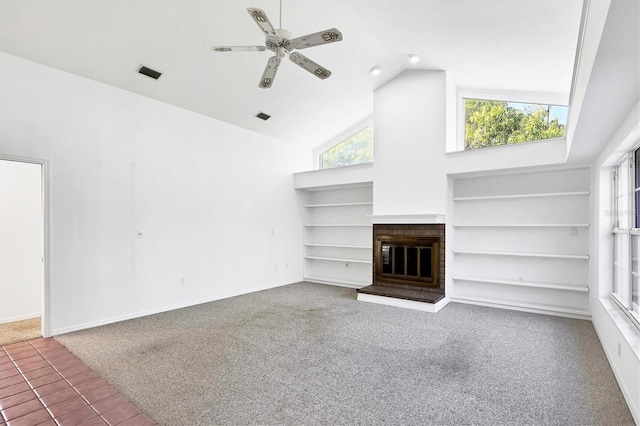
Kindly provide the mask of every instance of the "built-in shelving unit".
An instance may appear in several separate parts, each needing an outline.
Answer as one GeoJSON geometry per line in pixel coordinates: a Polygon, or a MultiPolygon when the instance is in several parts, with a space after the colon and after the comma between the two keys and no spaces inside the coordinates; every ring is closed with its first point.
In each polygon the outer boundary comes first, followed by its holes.
{"type": "Polygon", "coordinates": [[[476,175],[472,177],[460,177],[452,180],[452,195],[450,207],[455,222],[451,227],[448,241],[453,259],[453,273],[448,293],[456,301],[577,317],[589,317],[588,291],[590,211],[589,206],[589,171],[585,168],[530,171],[521,173],[476,175]]]}
{"type": "Polygon", "coordinates": [[[333,185],[329,187],[305,187],[303,207],[305,233],[304,250],[304,279],[313,282],[360,288],[371,284],[372,269],[372,231],[371,218],[373,202],[372,201],[372,184],[360,184],[356,185],[333,185]]]}

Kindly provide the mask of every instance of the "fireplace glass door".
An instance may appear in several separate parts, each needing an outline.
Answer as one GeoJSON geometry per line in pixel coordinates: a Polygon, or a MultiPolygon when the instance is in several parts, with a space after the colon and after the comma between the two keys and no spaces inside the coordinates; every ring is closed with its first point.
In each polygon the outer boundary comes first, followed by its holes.
{"type": "Polygon", "coordinates": [[[406,237],[396,238],[389,236],[380,236],[377,241],[376,266],[376,276],[387,281],[398,282],[408,284],[424,285],[438,283],[437,276],[439,253],[437,239],[429,238],[414,238],[406,237]]]}

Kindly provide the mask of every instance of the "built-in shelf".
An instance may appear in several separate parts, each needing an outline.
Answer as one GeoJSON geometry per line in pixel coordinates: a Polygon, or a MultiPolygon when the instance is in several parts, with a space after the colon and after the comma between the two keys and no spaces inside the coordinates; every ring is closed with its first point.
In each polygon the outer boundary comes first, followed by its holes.
{"type": "Polygon", "coordinates": [[[372,227],[372,225],[370,224],[347,224],[342,223],[338,224],[306,224],[303,226],[308,227],[372,227]]]}
{"type": "Polygon", "coordinates": [[[590,169],[583,167],[562,169],[533,169],[511,173],[487,173],[453,178],[450,206],[454,218],[449,229],[451,238],[450,249],[452,269],[450,296],[452,301],[565,316],[589,318],[589,286],[590,250],[588,234],[592,226],[588,213],[590,198],[590,169]]]}
{"type": "Polygon", "coordinates": [[[496,256],[530,257],[547,258],[569,259],[586,260],[590,259],[588,255],[561,254],[549,253],[535,253],[513,252],[480,251],[478,250],[466,250],[454,249],[452,252],[456,254],[483,255],[496,256]]]}
{"type": "Polygon", "coordinates": [[[524,224],[508,224],[502,223],[500,224],[454,224],[453,227],[475,227],[482,228],[480,227],[515,228],[519,227],[526,228],[532,227],[539,228],[553,228],[568,227],[566,228],[574,227],[579,228],[577,227],[585,228],[590,227],[590,223],[558,224],[544,224],[540,223],[524,224]]]}
{"type": "Polygon", "coordinates": [[[311,208],[336,207],[341,207],[362,206],[370,206],[374,204],[371,202],[352,202],[350,203],[342,203],[320,204],[305,204],[304,207],[311,208]]]}
{"type": "Polygon", "coordinates": [[[338,185],[336,180],[332,183],[316,188],[307,187],[302,204],[303,208],[303,221],[305,229],[304,254],[304,276],[306,280],[319,283],[358,288],[370,285],[372,259],[372,225],[369,216],[372,212],[373,202],[372,184],[346,185],[338,185]]]}
{"type": "Polygon", "coordinates": [[[312,256],[308,255],[303,257],[306,259],[311,260],[316,260],[333,261],[337,262],[356,263],[370,264],[373,262],[370,260],[357,259],[345,258],[326,257],[320,256],[312,256]]]}
{"type": "Polygon", "coordinates": [[[468,201],[491,200],[517,199],[522,198],[552,197],[580,196],[588,196],[590,193],[590,191],[572,191],[570,192],[537,193],[502,195],[481,196],[469,197],[454,197],[453,200],[456,201],[468,201]]]}
{"type": "Polygon", "coordinates": [[[504,307],[510,309],[513,307],[517,307],[531,310],[539,312],[551,313],[555,314],[560,313],[568,314],[583,317],[589,317],[590,315],[589,311],[552,305],[542,305],[526,303],[515,301],[502,301],[495,299],[488,299],[482,298],[461,296],[463,297],[451,297],[452,302],[481,304],[494,307],[504,307]]]}
{"type": "Polygon", "coordinates": [[[303,279],[305,281],[324,284],[336,285],[353,288],[360,288],[371,285],[371,282],[367,282],[357,281],[331,277],[311,276],[304,276],[303,279]]]}
{"type": "Polygon", "coordinates": [[[470,276],[455,275],[451,278],[458,281],[464,281],[485,283],[531,287],[580,292],[589,292],[589,288],[587,286],[577,285],[572,285],[553,283],[524,281],[482,277],[470,276]]]}
{"type": "Polygon", "coordinates": [[[321,247],[338,248],[361,249],[373,250],[371,245],[356,245],[340,244],[336,244],[314,243],[305,243],[304,245],[308,247],[321,247]]]}

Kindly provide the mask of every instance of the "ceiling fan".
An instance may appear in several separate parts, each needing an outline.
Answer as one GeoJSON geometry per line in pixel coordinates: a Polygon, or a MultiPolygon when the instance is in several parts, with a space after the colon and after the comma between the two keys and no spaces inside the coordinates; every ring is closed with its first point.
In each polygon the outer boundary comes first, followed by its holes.
{"type": "MultiPolygon", "coordinates": [[[[300,53],[293,51],[320,45],[341,41],[343,36],[338,30],[334,28],[294,38],[290,32],[281,28],[275,29],[262,9],[248,7],[247,11],[261,29],[265,35],[265,46],[213,46],[212,50],[219,52],[232,52],[263,51],[270,50],[276,54],[268,60],[259,84],[260,88],[266,89],[271,87],[283,57],[287,54],[290,60],[304,69],[321,79],[326,79],[331,75],[331,71],[318,64],[300,53]]],[[[282,4],[280,0],[280,25],[281,27],[282,4]]]]}

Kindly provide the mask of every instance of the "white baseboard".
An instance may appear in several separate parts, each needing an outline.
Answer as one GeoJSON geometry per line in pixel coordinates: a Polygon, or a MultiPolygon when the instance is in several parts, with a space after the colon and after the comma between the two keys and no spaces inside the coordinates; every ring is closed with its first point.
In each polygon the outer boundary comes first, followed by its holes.
{"type": "Polygon", "coordinates": [[[360,301],[379,304],[404,308],[417,310],[425,312],[436,313],[446,306],[450,300],[448,297],[442,299],[435,304],[397,298],[361,293],[357,293],[357,300],[360,301]]]}
{"type": "Polygon", "coordinates": [[[23,315],[11,317],[3,318],[0,319],[0,324],[2,324],[19,321],[31,319],[41,317],[41,313],[33,313],[31,314],[23,315]]]}
{"type": "Polygon", "coordinates": [[[64,327],[52,329],[51,335],[54,336],[101,326],[160,313],[188,307],[247,294],[288,285],[294,283],[284,283],[275,285],[261,286],[242,291],[225,293],[209,298],[191,301],[173,305],[142,311],[115,317],[64,327]]]}

